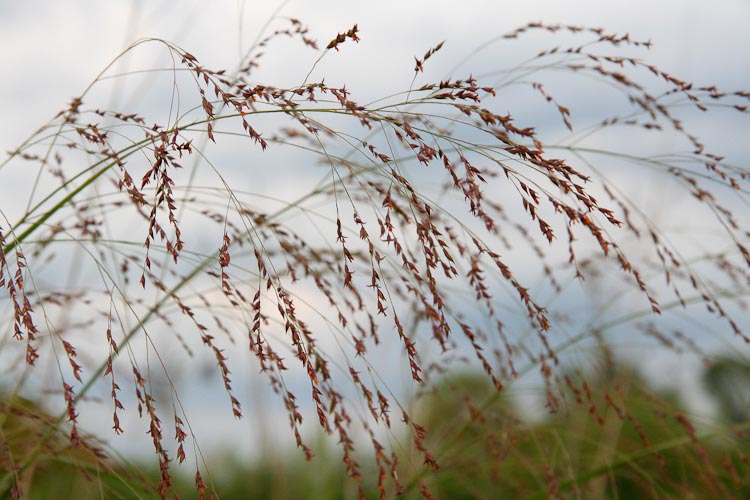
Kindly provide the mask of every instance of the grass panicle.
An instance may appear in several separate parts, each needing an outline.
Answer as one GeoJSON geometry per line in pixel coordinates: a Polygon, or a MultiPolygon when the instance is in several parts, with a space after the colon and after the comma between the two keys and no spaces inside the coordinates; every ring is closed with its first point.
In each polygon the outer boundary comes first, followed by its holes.
{"type": "Polygon", "coordinates": [[[0,207],[0,313],[13,338],[2,341],[4,401],[0,415],[0,489],[16,499],[35,486],[34,471],[52,455],[67,455],[76,473],[92,474],[111,492],[136,487],[139,496],[169,497],[176,488],[175,470],[194,470],[194,491],[203,499],[218,493],[195,432],[175,367],[194,371],[207,358],[224,393],[228,418],[264,410],[244,398],[246,381],[233,375],[246,362],[264,379],[306,460],[325,453],[313,440],[318,428],[337,448],[345,474],[360,498],[452,495],[452,480],[477,497],[497,487],[518,498],[606,495],[628,486],[646,495],[684,496],[694,487],[716,498],[747,490],[747,454],[714,444],[719,435],[738,442],[748,433],[747,419],[711,430],[626,371],[628,346],[636,342],[692,356],[711,366],[711,348],[688,325],[701,321],[714,336],[745,346],[750,340],[745,302],[750,286],[750,251],[747,210],[750,171],[710,148],[690,124],[729,113],[747,116],[750,92],[691,84],[648,63],[649,42],[582,26],[532,23],[482,45],[475,55],[504,43],[523,51],[523,38],[547,32],[560,43],[509,69],[422,82],[449,41],[437,43],[415,60],[413,83],[401,92],[367,104],[355,90],[317,75],[320,61],[357,50],[356,42],[367,36],[357,25],[320,44],[297,18],[257,42],[232,72],[212,69],[209,62],[166,40],[139,39],[117,58],[145,49],[164,54],[174,63],[157,107],[139,111],[101,107],[98,90],[118,78],[108,66],[80,95],[2,161],[0,175],[19,167],[34,178],[26,191],[6,194],[0,207]],[[715,243],[703,253],[669,231],[639,200],[638,176],[669,186],[680,213],[699,214],[715,243]],[[122,416],[134,412],[140,417],[159,466],[154,485],[128,478],[92,442],[139,434],[122,416]],[[289,37],[317,56],[295,86],[280,88],[253,80],[275,38],[289,37]],[[595,118],[579,118],[552,74],[610,92],[595,118]],[[539,427],[512,403],[532,383],[550,421],[539,427]],[[111,414],[111,437],[84,433],[81,415],[95,407],[111,414]],[[518,91],[544,116],[538,125],[506,110],[518,91]],[[62,402],[45,409],[22,398],[52,391],[62,402]],[[663,137],[685,145],[686,151],[649,151],[663,137]],[[456,372],[480,370],[484,378],[454,380],[456,372]],[[692,477],[684,486],[673,479],[681,467],[692,477]]]}

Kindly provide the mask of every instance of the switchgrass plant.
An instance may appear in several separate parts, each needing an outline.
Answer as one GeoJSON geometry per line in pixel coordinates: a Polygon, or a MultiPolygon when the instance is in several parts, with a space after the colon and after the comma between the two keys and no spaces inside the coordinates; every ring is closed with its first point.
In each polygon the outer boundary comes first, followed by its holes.
{"type": "MultiPolygon", "coordinates": [[[[35,487],[35,466],[54,452],[62,428],[72,449],[94,448],[83,422],[90,412],[98,425],[106,413],[111,444],[148,435],[140,447],[150,446],[159,464],[155,496],[170,496],[175,470],[190,470],[199,497],[214,496],[208,461],[187,407],[192,388],[179,378],[197,374],[208,357],[229,419],[282,409],[297,448],[314,465],[316,451],[308,440],[319,428],[338,449],[347,476],[361,496],[423,495],[426,499],[450,449],[489,440],[505,451],[519,446],[513,427],[524,428],[524,418],[505,419],[503,430],[470,430],[498,402],[533,387],[541,415],[585,409],[591,426],[627,428],[641,439],[626,460],[661,456],[639,415],[617,390],[595,397],[588,374],[615,371],[618,356],[659,352],[656,346],[707,360],[720,338],[742,354],[750,337],[744,302],[750,285],[747,167],[713,149],[692,127],[727,116],[746,118],[750,93],[689,83],[648,63],[650,42],[591,28],[533,23],[489,41],[473,57],[509,43],[523,53],[524,39],[552,35],[550,49],[526,55],[511,66],[426,81],[425,75],[445,44],[439,41],[414,60],[412,85],[398,93],[364,103],[351,88],[317,74],[323,61],[356,48],[361,35],[356,24],[321,44],[298,19],[287,19],[253,46],[234,71],[217,70],[190,51],[162,39],[139,39],[107,66],[79,96],[14,150],[0,164],[4,176],[0,226],[2,314],[8,333],[2,344],[3,378],[8,401],[37,396],[53,416],[22,446],[3,430],[0,487],[17,499],[35,487]],[[462,399],[468,411],[419,417],[413,403],[455,369],[479,368],[494,390],[480,401],[462,399]],[[298,74],[299,84],[282,88],[254,79],[277,38],[295,39],[314,59],[298,74]],[[167,66],[116,74],[114,64],[140,50],[164,54],[167,66]],[[139,98],[126,109],[106,107],[108,84],[132,85],[139,98]],[[242,399],[251,377],[277,396],[272,406],[242,399]],[[587,90],[581,123],[562,97],[572,88],[587,90]],[[669,211],[662,221],[650,209],[649,196],[661,197],[669,211]],[[251,366],[247,376],[231,378],[236,366],[251,366]],[[430,432],[448,424],[439,441],[430,432]]],[[[593,462],[547,459],[550,435],[536,434],[542,454],[525,457],[543,474],[542,495],[563,496],[606,473],[612,454],[593,462]]],[[[742,439],[748,422],[706,431],[682,411],[671,412],[656,400],[647,410],[678,423],[683,435],[675,440],[702,458],[692,466],[719,482],[724,465],[702,452],[704,435],[742,439]]],[[[721,128],[719,138],[740,140],[741,129],[721,128]]],[[[734,451],[733,467],[747,468],[747,456],[734,451]]],[[[245,430],[256,436],[266,431],[252,422],[245,430]]],[[[487,466],[506,455],[489,454],[487,466]]],[[[730,497],[731,488],[710,490],[730,497]]],[[[564,452],[576,445],[558,440],[564,452]]],[[[659,471],[644,477],[658,483],[659,471]]]]}

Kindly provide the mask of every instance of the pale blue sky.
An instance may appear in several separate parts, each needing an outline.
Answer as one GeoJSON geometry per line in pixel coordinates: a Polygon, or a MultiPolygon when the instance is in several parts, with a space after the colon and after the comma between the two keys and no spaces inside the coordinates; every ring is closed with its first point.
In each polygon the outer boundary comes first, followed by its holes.
{"type": "MultiPolygon", "coordinates": [[[[376,3],[320,0],[314,2],[288,1],[280,15],[300,18],[320,42],[358,22],[363,40],[351,53],[326,61],[325,74],[345,73],[351,57],[372,61],[372,71],[346,72],[350,88],[377,93],[377,87],[386,87],[394,78],[393,64],[401,57],[404,66],[403,79],[410,79],[411,59],[442,39],[447,41],[441,58],[435,58],[433,65],[447,68],[482,42],[530,21],[559,22],[595,26],[655,41],[649,59],[666,69],[691,80],[734,85],[750,82],[750,29],[750,2],[739,0],[708,2],[693,0],[671,0],[619,2],[595,0],[577,1],[486,1],[465,3],[450,1],[384,1],[376,3]],[[374,75],[389,75],[380,80],[374,75]]],[[[69,2],[30,0],[22,2],[0,1],[0,67],[4,76],[0,81],[0,152],[11,148],[83,90],[92,79],[122,48],[143,35],[168,39],[199,55],[204,64],[231,69],[242,47],[246,47],[280,2],[249,2],[234,0],[195,1],[130,1],[104,2],[93,0],[69,2]]],[[[295,69],[277,53],[266,60],[269,73],[280,76],[295,74],[295,69]]],[[[145,63],[150,54],[143,53],[145,63]]]]}
{"type": "MultiPolygon", "coordinates": [[[[362,41],[326,58],[314,75],[345,84],[356,96],[374,97],[405,89],[411,82],[414,55],[419,55],[443,39],[446,47],[431,61],[428,70],[433,78],[441,78],[460,59],[486,40],[531,21],[557,22],[600,27],[620,34],[628,32],[636,39],[651,39],[655,45],[647,55],[649,61],[674,74],[699,85],[716,83],[731,90],[750,87],[750,2],[739,0],[713,2],[676,0],[616,2],[598,0],[574,2],[547,1],[485,2],[425,1],[340,1],[318,0],[313,2],[289,1],[280,15],[300,18],[323,47],[337,33],[358,23],[362,41]]],[[[194,54],[207,66],[231,69],[279,3],[231,0],[135,1],[106,2],[91,0],[72,2],[29,0],[20,3],[0,0],[0,155],[14,147],[84,90],[90,81],[124,48],[139,37],[157,37],[172,41],[194,54]]],[[[282,83],[299,83],[316,55],[281,43],[278,49],[270,48],[259,77],[282,83]]],[[[221,430],[244,428],[236,422],[216,431],[215,418],[228,419],[223,392],[219,389],[217,408],[202,401],[202,411],[194,416],[206,444],[233,440],[237,434],[221,430]]],[[[528,48],[521,39],[482,54],[463,67],[456,76],[479,72],[494,65],[505,66],[518,50],[528,48]]],[[[152,47],[137,50],[116,72],[151,67],[162,53],[152,47]]],[[[138,97],[116,87],[113,95],[103,97],[104,102],[126,103],[138,97]]],[[[0,203],[8,203],[16,194],[0,171],[0,203]]],[[[100,415],[86,415],[81,418],[104,422],[109,429],[109,407],[100,415]]],[[[553,38],[531,38],[528,43],[546,47],[555,43],[553,38]]],[[[733,141],[726,147],[746,147],[733,141]]],[[[132,409],[127,418],[136,418],[132,409]]]]}

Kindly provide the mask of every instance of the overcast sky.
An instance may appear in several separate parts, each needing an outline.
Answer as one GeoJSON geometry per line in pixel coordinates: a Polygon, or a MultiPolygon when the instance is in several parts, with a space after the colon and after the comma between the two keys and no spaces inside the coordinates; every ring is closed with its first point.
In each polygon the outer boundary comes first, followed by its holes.
{"type": "MultiPolygon", "coordinates": [[[[481,43],[531,21],[558,22],[605,28],[609,32],[632,34],[633,38],[654,41],[648,60],[679,77],[700,84],[717,84],[730,90],[750,87],[750,0],[731,0],[708,2],[695,0],[607,1],[476,1],[472,2],[387,0],[377,1],[288,1],[279,15],[300,18],[323,47],[333,36],[357,23],[363,41],[327,58],[314,75],[344,84],[357,95],[377,96],[408,87],[413,75],[413,57],[445,39],[445,47],[431,64],[438,78],[481,43]]],[[[82,0],[74,2],[46,0],[0,1],[0,156],[17,145],[82,91],[115,56],[139,37],[156,37],[171,41],[193,53],[208,67],[232,69],[280,3],[275,1],[245,2],[239,0],[121,1],[82,0]]],[[[295,46],[293,54],[282,42],[278,50],[270,49],[259,77],[269,78],[273,83],[299,82],[316,56],[295,46]]],[[[158,51],[152,49],[135,52],[120,70],[154,67],[158,51]]],[[[504,67],[505,61],[478,58],[466,66],[466,71],[480,72],[490,62],[504,67]]],[[[0,174],[0,204],[10,192],[2,189],[4,181],[0,174]]],[[[513,41],[506,52],[523,46],[524,41],[513,41]]],[[[271,29],[287,26],[282,23],[271,23],[271,29]]],[[[210,412],[197,417],[211,419],[210,412]]],[[[120,99],[133,98],[123,93],[120,99]]],[[[462,68],[457,76],[466,76],[462,68]]]]}
{"type": "MultiPolygon", "coordinates": [[[[746,0],[723,0],[716,2],[672,0],[616,2],[598,0],[569,2],[563,1],[382,1],[378,2],[318,0],[314,2],[289,1],[279,14],[299,18],[310,27],[312,36],[324,43],[356,22],[360,26],[362,42],[343,57],[328,59],[324,75],[337,70],[336,65],[366,60],[372,71],[361,68],[349,74],[348,85],[356,90],[364,83],[377,87],[403,83],[392,75],[402,74],[408,85],[413,55],[421,53],[442,39],[447,41],[442,57],[434,63],[446,67],[489,38],[531,21],[560,22],[603,27],[612,32],[628,32],[638,39],[652,39],[655,45],[648,57],[663,68],[697,83],[724,83],[738,85],[750,81],[750,29],[750,3],[746,0]]],[[[280,2],[246,2],[238,0],[127,1],[105,2],[94,0],[63,2],[45,0],[27,0],[23,2],[0,1],[0,103],[0,150],[7,151],[64,106],[72,96],[78,95],[105,65],[134,39],[147,36],[169,39],[198,56],[209,67],[233,69],[239,53],[244,51],[280,2]]],[[[268,72],[283,80],[283,74],[297,75],[302,68],[290,68],[283,54],[271,52],[266,62],[268,72]]],[[[144,53],[143,64],[154,54],[144,53]]]]}

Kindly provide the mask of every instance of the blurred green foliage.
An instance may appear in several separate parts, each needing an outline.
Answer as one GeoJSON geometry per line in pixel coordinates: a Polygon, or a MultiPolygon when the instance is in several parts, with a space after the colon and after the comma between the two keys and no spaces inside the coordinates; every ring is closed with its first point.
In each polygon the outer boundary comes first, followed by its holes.
{"type": "MultiPolygon", "coordinates": [[[[446,377],[412,404],[418,419],[429,429],[429,448],[441,466],[440,472],[426,471],[416,451],[412,462],[400,464],[399,477],[408,490],[404,498],[422,498],[418,485],[423,484],[436,499],[514,498],[595,498],[632,499],[651,498],[750,498],[750,465],[747,458],[748,420],[738,420],[738,413],[728,403],[737,388],[716,382],[730,368],[733,383],[750,384],[749,370],[734,369],[743,364],[733,359],[719,359],[705,374],[705,380],[726,424],[695,427],[676,397],[669,393],[656,393],[628,367],[610,368],[597,375],[568,373],[547,397],[548,409],[538,409],[538,416],[513,403],[507,392],[496,393],[481,374],[456,374],[446,377]]],[[[63,432],[31,402],[17,399],[1,403],[2,467],[7,470],[10,458],[20,464],[35,453],[30,466],[17,472],[20,487],[30,499],[99,498],[152,498],[158,496],[148,485],[158,480],[158,468],[150,464],[135,465],[112,462],[92,448],[72,448],[63,432]],[[42,448],[34,446],[46,432],[56,433],[42,448]],[[143,477],[139,470],[149,470],[150,477],[143,477]]],[[[337,452],[321,442],[311,464],[294,450],[279,450],[251,464],[241,460],[229,449],[226,456],[208,459],[207,485],[221,499],[346,499],[359,497],[357,482],[347,479],[337,452]]],[[[198,497],[189,467],[175,467],[174,490],[179,498],[198,497]]],[[[377,498],[377,470],[365,455],[359,459],[365,476],[361,485],[369,498],[377,498]]],[[[3,498],[9,495],[9,484],[3,484],[3,498]]]]}
{"type": "MultiPolygon", "coordinates": [[[[635,499],[648,498],[750,498],[750,467],[745,449],[750,427],[747,422],[731,427],[722,424],[706,430],[694,428],[691,419],[672,393],[655,394],[628,366],[596,376],[578,377],[572,373],[566,375],[563,384],[568,390],[558,393],[553,416],[540,421],[524,416],[506,400],[500,400],[471,417],[472,409],[467,410],[466,399],[481,401],[491,389],[480,390],[481,380],[473,377],[458,378],[437,391],[425,409],[427,417],[463,413],[466,424],[457,431],[433,428],[434,446],[447,436],[454,436],[441,461],[444,471],[427,479],[430,489],[437,498],[603,498],[635,499]]],[[[719,401],[731,387],[721,387],[711,394],[719,401]]],[[[722,418],[729,423],[730,416],[725,414],[722,418]]]]}
{"type": "Polygon", "coordinates": [[[46,412],[35,402],[16,396],[9,396],[0,391],[0,472],[12,472],[0,485],[0,499],[15,496],[31,499],[137,498],[151,495],[151,483],[135,467],[127,466],[124,460],[120,462],[112,460],[90,436],[82,436],[80,446],[72,446],[68,429],[58,424],[57,420],[46,412]]]}

